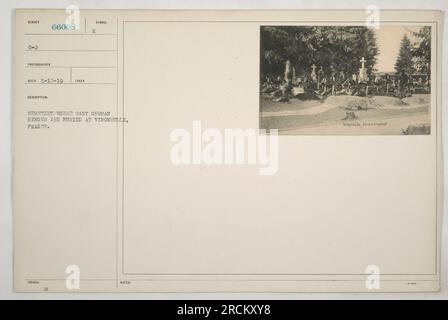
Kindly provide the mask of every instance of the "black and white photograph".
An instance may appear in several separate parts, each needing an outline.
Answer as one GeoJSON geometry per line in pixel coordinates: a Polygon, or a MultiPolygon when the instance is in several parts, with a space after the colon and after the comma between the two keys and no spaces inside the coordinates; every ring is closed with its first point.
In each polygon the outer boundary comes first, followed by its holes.
{"type": "Polygon", "coordinates": [[[279,135],[330,135],[334,134],[351,135],[426,135],[431,133],[431,26],[419,25],[381,25],[377,28],[362,26],[260,26],[260,129],[278,129],[279,135]]]}

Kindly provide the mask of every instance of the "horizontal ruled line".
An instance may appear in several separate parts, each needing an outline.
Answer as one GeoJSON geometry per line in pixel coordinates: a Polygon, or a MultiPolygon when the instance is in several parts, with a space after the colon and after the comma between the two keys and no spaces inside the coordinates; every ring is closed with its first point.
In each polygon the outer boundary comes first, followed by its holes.
{"type": "MultiPolygon", "coordinates": [[[[268,282],[286,281],[307,282],[365,282],[365,279],[230,279],[232,280],[226,279],[119,279],[119,280],[136,282],[141,281],[178,281],[180,282],[184,281],[213,282],[226,281],[255,282],[259,281],[268,282]]],[[[386,282],[407,282],[411,281],[426,282],[436,282],[440,280],[426,279],[389,279],[387,280],[380,280],[386,282]]],[[[66,279],[58,279],[25,279],[25,281],[66,281],[66,279]]],[[[118,279],[79,279],[82,281],[115,281],[118,279]]]]}
{"type": "Polygon", "coordinates": [[[88,50],[90,49],[82,50],[66,50],[62,49],[58,50],[59,49],[48,50],[44,50],[41,49],[37,50],[25,50],[25,52],[116,52],[116,50],[88,50]]]}
{"type": "Polygon", "coordinates": [[[117,83],[115,82],[113,83],[23,83],[26,85],[62,85],[116,85],[117,83]]]}
{"type": "Polygon", "coordinates": [[[31,66],[27,65],[24,67],[29,68],[77,68],[81,69],[96,68],[109,68],[114,69],[117,67],[115,66],[31,66]]]}
{"type": "Polygon", "coordinates": [[[81,34],[77,34],[71,33],[73,34],[67,33],[68,34],[58,33],[25,33],[26,36],[44,36],[48,35],[55,36],[117,36],[117,34],[102,34],[98,33],[92,34],[84,34],[86,33],[81,34]]]}

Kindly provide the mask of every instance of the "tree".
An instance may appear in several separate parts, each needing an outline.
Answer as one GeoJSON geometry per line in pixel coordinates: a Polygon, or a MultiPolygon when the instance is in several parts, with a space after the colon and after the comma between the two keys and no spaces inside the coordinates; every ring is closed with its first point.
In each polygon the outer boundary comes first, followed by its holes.
{"type": "Polygon", "coordinates": [[[373,72],[378,52],[374,31],[366,27],[356,26],[351,27],[317,26],[262,26],[261,30],[260,57],[260,73],[263,78],[267,76],[273,78],[283,75],[286,61],[290,60],[298,74],[309,74],[311,65],[315,64],[323,69],[328,76],[332,71],[341,72],[348,74],[357,73],[360,66],[359,60],[363,57],[367,60],[366,66],[369,75],[373,72]]]}
{"type": "Polygon", "coordinates": [[[413,33],[417,40],[414,46],[413,52],[412,52],[415,59],[416,70],[421,73],[428,74],[426,75],[430,76],[431,54],[431,26],[424,26],[417,32],[413,33]]]}
{"type": "Polygon", "coordinates": [[[408,82],[411,76],[414,71],[413,63],[412,46],[410,41],[406,34],[404,35],[401,41],[400,46],[399,54],[396,61],[395,65],[395,69],[400,80],[402,85],[406,85],[408,82]]]}
{"type": "MultiPolygon", "coordinates": [[[[373,79],[373,73],[377,70],[373,69],[377,61],[377,56],[379,52],[376,43],[376,39],[374,30],[370,28],[358,28],[359,36],[360,39],[357,52],[355,54],[359,56],[363,56],[367,61],[366,66],[369,79],[373,79]]],[[[358,66],[360,64],[354,64],[358,66]]]]}

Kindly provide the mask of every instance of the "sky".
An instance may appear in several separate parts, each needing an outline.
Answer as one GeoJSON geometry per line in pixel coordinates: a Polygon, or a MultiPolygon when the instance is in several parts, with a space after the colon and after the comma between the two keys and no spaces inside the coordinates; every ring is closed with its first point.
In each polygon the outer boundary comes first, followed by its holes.
{"type": "Polygon", "coordinates": [[[390,72],[394,71],[395,62],[399,52],[400,44],[402,38],[406,33],[413,43],[413,38],[414,37],[410,36],[411,32],[417,32],[420,28],[420,26],[381,26],[380,24],[380,28],[375,31],[379,53],[375,67],[379,72],[390,72]]]}

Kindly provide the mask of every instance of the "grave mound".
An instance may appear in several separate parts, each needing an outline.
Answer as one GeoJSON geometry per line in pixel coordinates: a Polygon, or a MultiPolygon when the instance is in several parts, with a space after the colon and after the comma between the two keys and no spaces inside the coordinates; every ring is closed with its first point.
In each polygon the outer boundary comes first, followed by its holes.
{"type": "Polygon", "coordinates": [[[414,95],[402,99],[404,102],[410,105],[418,105],[429,104],[430,102],[430,95],[428,94],[414,94],[414,95]]]}
{"type": "Polygon", "coordinates": [[[350,110],[360,110],[373,109],[381,107],[381,104],[377,103],[373,98],[353,96],[343,95],[338,96],[329,96],[325,101],[326,104],[333,105],[336,107],[339,107],[350,110]]]}

